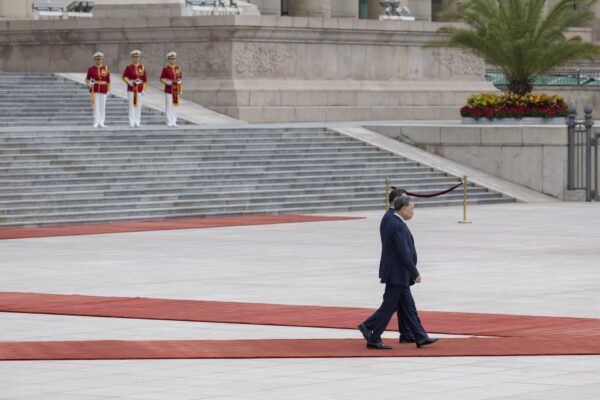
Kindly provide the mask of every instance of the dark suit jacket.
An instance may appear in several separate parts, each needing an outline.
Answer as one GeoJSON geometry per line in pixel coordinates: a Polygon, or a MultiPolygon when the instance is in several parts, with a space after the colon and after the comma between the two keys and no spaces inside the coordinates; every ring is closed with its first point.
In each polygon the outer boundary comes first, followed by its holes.
{"type": "Polygon", "coordinates": [[[409,286],[414,284],[416,279],[419,275],[417,268],[417,255],[412,235],[406,224],[397,216],[391,214],[383,224],[382,220],[382,251],[380,265],[380,275],[381,283],[409,286]]]}
{"type": "MultiPolygon", "coordinates": [[[[388,209],[385,213],[380,223],[380,235],[382,247],[383,249],[385,227],[390,218],[394,217],[395,212],[393,208],[388,208],[388,209]]],[[[383,257],[380,262],[379,271],[379,278],[381,279],[383,276],[383,257]]]]}

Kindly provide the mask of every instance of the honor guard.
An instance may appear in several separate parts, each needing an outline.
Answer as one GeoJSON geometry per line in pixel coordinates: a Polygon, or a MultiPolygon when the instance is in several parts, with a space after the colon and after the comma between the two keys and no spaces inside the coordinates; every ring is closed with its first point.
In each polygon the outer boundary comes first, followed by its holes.
{"type": "Polygon", "coordinates": [[[89,68],[87,73],[86,82],[91,94],[91,105],[94,112],[94,128],[102,127],[105,128],[105,110],[107,93],[110,93],[110,70],[108,66],[103,65],[104,53],[98,52],[93,55],[95,61],[95,65],[89,68]]]}
{"type": "Polygon", "coordinates": [[[171,52],[167,54],[168,65],[164,67],[161,76],[161,82],[165,85],[166,115],[166,122],[169,127],[177,127],[177,107],[179,106],[180,96],[182,92],[182,75],[180,67],[176,63],[176,58],[177,56],[175,52],[171,52]]]}
{"type": "Polygon", "coordinates": [[[140,63],[141,51],[135,50],[130,53],[132,60],[132,64],[127,66],[123,74],[123,80],[128,86],[129,127],[140,127],[141,123],[141,116],[143,93],[147,86],[147,76],[145,67],[140,63]]]}

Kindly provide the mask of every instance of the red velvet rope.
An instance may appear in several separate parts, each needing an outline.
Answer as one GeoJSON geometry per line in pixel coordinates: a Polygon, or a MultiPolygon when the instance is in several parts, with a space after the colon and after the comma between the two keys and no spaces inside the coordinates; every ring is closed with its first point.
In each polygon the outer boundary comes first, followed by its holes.
{"type": "MultiPolygon", "coordinates": [[[[431,198],[440,196],[448,193],[453,191],[464,184],[461,182],[456,185],[446,190],[440,192],[428,194],[419,194],[408,192],[406,194],[411,197],[420,198],[431,198]]],[[[392,186],[391,187],[392,189],[396,189],[396,187],[392,186]]]]}

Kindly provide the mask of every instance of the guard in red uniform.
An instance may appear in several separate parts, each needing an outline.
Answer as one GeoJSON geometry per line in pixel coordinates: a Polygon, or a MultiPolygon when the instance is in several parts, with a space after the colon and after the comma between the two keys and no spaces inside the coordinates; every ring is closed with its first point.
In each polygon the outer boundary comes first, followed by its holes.
{"type": "Polygon", "coordinates": [[[169,127],[177,127],[177,107],[179,106],[180,96],[182,93],[182,77],[181,68],[176,63],[177,54],[175,52],[171,52],[167,55],[168,65],[163,68],[160,80],[165,86],[166,116],[166,122],[169,127]]]}
{"type": "Polygon", "coordinates": [[[105,123],[105,112],[107,95],[110,91],[110,71],[109,67],[103,64],[104,53],[98,52],[93,55],[95,61],[95,65],[89,68],[86,77],[86,82],[91,94],[91,105],[94,112],[94,122],[93,127],[96,128],[101,127],[106,128],[105,123]]]}
{"type": "Polygon", "coordinates": [[[132,64],[127,66],[123,74],[123,80],[128,86],[129,123],[130,127],[141,127],[141,114],[143,97],[143,93],[147,86],[147,74],[144,65],[140,64],[141,51],[135,50],[130,53],[132,60],[132,64]]]}

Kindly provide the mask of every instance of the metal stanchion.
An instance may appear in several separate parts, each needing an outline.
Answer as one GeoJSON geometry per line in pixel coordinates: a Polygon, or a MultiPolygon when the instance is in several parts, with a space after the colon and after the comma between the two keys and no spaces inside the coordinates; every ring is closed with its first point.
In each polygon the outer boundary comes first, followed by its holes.
{"type": "Polygon", "coordinates": [[[389,197],[389,195],[391,187],[391,183],[389,178],[386,178],[385,185],[385,197],[386,211],[390,208],[389,197]]]}
{"type": "Polygon", "coordinates": [[[458,222],[461,224],[468,224],[472,223],[467,219],[467,210],[468,192],[468,188],[467,190],[468,184],[468,178],[467,176],[463,176],[463,194],[464,192],[463,199],[463,220],[458,222]]]}

